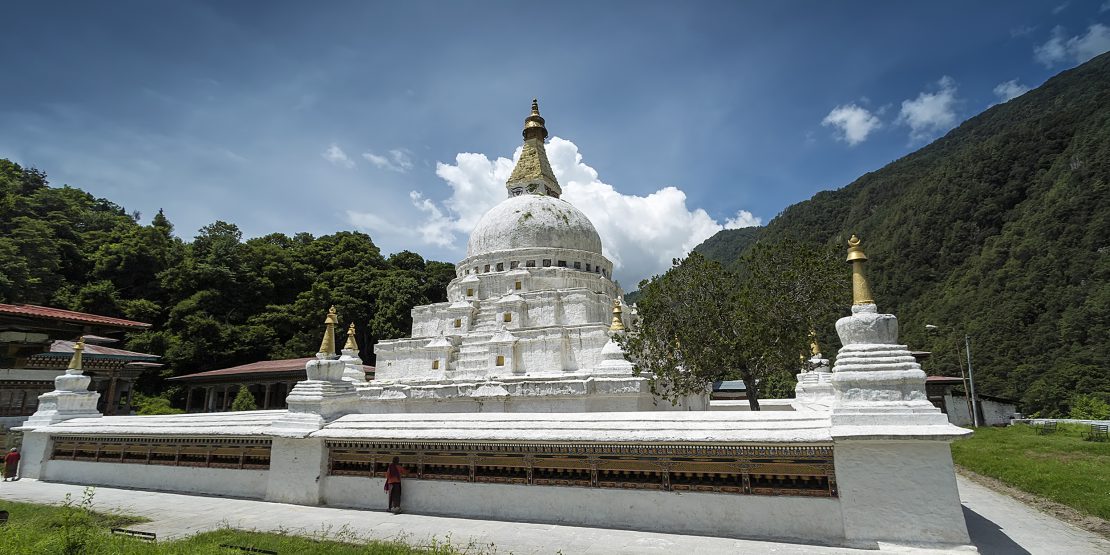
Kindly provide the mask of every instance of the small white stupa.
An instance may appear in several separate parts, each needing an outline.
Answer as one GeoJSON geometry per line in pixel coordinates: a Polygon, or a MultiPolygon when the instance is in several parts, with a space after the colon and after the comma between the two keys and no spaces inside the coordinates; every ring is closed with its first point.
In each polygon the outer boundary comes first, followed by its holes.
{"type": "Polygon", "coordinates": [[[39,396],[38,410],[21,426],[26,429],[49,425],[73,418],[98,418],[102,416],[96,409],[100,395],[96,392],[87,390],[92,378],[83,374],[82,367],[82,355],[84,348],[84,340],[80,339],[74,346],[74,350],[71,360],[65,373],[55,378],[55,390],[39,396]]]}

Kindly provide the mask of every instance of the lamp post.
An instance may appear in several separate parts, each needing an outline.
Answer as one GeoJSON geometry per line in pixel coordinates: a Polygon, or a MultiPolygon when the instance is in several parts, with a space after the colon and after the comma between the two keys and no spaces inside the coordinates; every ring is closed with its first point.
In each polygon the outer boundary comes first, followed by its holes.
{"type": "MultiPolygon", "coordinates": [[[[961,377],[964,382],[965,391],[968,393],[968,409],[971,414],[973,427],[979,427],[978,408],[977,398],[975,396],[970,349],[970,342],[969,335],[965,333],[965,348],[967,355],[968,371],[965,377],[963,369],[960,363],[961,377]]],[[[938,326],[926,323],[925,328],[927,332],[935,332],[939,330],[938,326]]],[[[958,354],[958,342],[957,345],[957,361],[960,362],[958,354]]]]}
{"type": "Polygon", "coordinates": [[[970,385],[970,393],[972,408],[973,426],[978,428],[979,424],[978,413],[977,406],[978,408],[977,399],[975,393],[973,376],[972,363],[970,349],[970,342],[969,335],[965,333],[965,348],[968,365],[968,378],[970,385]]]}

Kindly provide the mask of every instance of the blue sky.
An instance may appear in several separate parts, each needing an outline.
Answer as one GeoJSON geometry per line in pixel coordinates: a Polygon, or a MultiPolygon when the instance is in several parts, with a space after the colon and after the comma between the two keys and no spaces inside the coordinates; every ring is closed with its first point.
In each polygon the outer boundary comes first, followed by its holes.
{"type": "Polygon", "coordinates": [[[768,221],[787,206],[850,181],[912,151],[984,109],[1110,47],[1110,0],[967,2],[568,2],[533,4],[514,2],[25,2],[8,4],[0,47],[6,66],[0,77],[0,156],[46,171],[55,185],[75,185],[142,213],[144,223],[161,207],[185,239],[217,218],[238,224],[246,235],[362,229],[387,252],[407,249],[450,262],[463,258],[468,227],[500,197],[530,101],[536,95],[554,140],[549,148],[567,197],[594,220],[627,288],[721,228],[768,221]]]}

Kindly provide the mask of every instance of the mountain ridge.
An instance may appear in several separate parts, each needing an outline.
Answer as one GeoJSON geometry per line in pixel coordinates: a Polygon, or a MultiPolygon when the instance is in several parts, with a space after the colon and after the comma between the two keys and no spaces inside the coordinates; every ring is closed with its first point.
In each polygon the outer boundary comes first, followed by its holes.
{"type": "Polygon", "coordinates": [[[1061,73],[1023,95],[979,113],[935,141],[835,190],[819,192],[808,200],[789,206],[754,237],[722,231],[694,249],[734,268],[752,243],[786,238],[843,246],[848,236],[858,234],[870,259],[868,271],[880,309],[899,314],[903,343],[936,353],[924,366],[930,374],[958,374],[963,353],[957,353],[956,343],[969,336],[978,391],[1020,400],[1026,412],[1065,414],[1074,393],[1092,393],[1110,401],[1110,247],[1110,54],[1104,54],[1080,66],[1061,73]],[[926,336],[925,324],[939,326],[941,334],[926,336]]]}

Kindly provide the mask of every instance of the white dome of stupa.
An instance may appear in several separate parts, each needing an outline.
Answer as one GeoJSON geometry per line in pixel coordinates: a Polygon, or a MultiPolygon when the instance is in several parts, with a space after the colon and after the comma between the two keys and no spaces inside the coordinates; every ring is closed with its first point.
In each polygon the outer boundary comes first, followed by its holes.
{"type": "Polygon", "coordinates": [[[521,195],[508,198],[491,209],[481,218],[470,235],[467,252],[467,258],[501,251],[532,248],[547,248],[570,249],[602,254],[602,243],[597,230],[584,214],[566,201],[549,196],[525,193],[521,195]]]}

